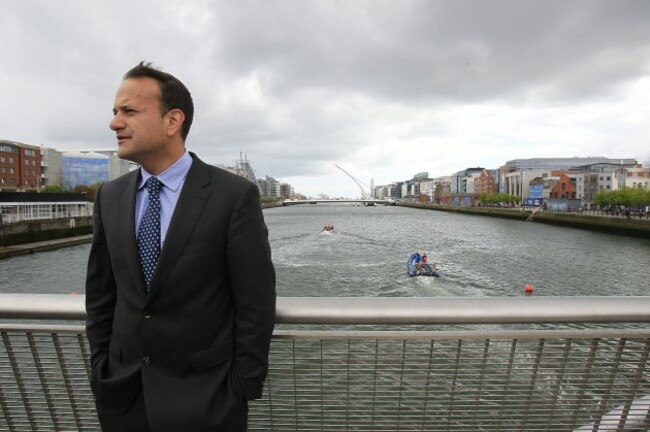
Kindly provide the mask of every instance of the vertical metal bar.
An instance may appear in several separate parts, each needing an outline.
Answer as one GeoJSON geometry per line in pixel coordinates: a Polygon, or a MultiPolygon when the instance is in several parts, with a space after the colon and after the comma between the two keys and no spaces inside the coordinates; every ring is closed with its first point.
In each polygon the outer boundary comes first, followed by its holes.
{"type": "Polygon", "coordinates": [[[608,403],[611,397],[611,393],[615,379],[619,371],[620,360],[621,360],[625,345],[627,340],[625,338],[621,338],[618,343],[614,361],[608,379],[604,397],[600,402],[600,406],[594,423],[593,432],[596,432],[600,429],[602,418],[607,410],[608,403]]]}
{"type": "Polygon", "coordinates": [[[374,363],[373,385],[372,396],[372,412],[371,429],[375,429],[376,407],[376,398],[378,390],[377,387],[378,363],[379,344],[379,340],[375,339],[374,363]]]}
{"type": "Polygon", "coordinates": [[[524,408],[524,412],[522,416],[521,423],[522,427],[524,427],[528,420],[529,412],[532,401],[533,394],[535,393],[535,384],[536,386],[538,372],[545,343],[545,339],[540,339],[538,343],[535,355],[535,360],[529,383],[528,392],[526,403],[524,408]]]}
{"type": "Polygon", "coordinates": [[[32,333],[27,333],[28,340],[34,360],[41,385],[52,423],[55,427],[55,430],[60,430],[58,423],[58,419],[55,414],[55,410],[51,395],[47,383],[47,379],[44,372],[39,352],[32,333]]]}
{"type": "MultiPolygon", "coordinates": [[[[10,413],[8,403],[4,394],[2,383],[0,380],[0,407],[6,421],[7,425],[9,431],[12,432],[16,430],[13,422],[13,418],[10,413]]],[[[5,350],[7,352],[7,356],[9,359],[9,350],[7,346],[8,336],[6,332],[1,332],[3,341],[4,342],[5,350]]]]}
{"type": "Polygon", "coordinates": [[[646,339],[644,351],[638,365],[636,375],[635,373],[632,389],[624,405],[618,427],[621,431],[627,421],[632,402],[636,396],[640,382],[643,376],[643,373],[645,369],[650,349],[650,340],[646,339]]]}
{"type": "MultiPolygon", "coordinates": [[[[506,383],[504,394],[507,396],[510,390],[511,379],[512,375],[512,371],[517,345],[518,340],[516,338],[512,340],[506,373],[507,378],[506,383]]],[[[501,429],[503,424],[504,412],[506,404],[503,400],[499,411],[498,420],[499,420],[498,425],[499,430],[501,429]]]]}
{"type": "Polygon", "coordinates": [[[549,429],[554,419],[555,411],[557,407],[557,403],[559,399],[559,395],[560,391],[564,378],[566,370],[567,362],[572,343],[572,339],[566,339],[564,342],[562,358],[560,369],[554,388],[551,394],[552,402],[551,408],[548,414],[548,417],[546,425],[546,430],[550,430],[549,429]]]}
{"type": "MultiPolygon", "coordinates": [[[[490,343],[489,337],[484,343],[483,353],[481,362],[480,375],[479,381],[476,398],[476,406],[479,407],[481,406],[481,397],[482,393],[488,355],[490,343]]],[[[477,422],[479,417],[475,415],[474,420],[475,427],[478,429],[481,425],[477,422]]]]}
{"type": "MultiPolygon", "coordinates": [[[[88,388],[90,391],[91,370],[90,355],[88,347],[85,337],[83,333],[78,333],[76,337],[83,366],[85,369],[85,374],[87,378],[88,388]]],[[[88,414],[93,417],[95,424],[99,424],[98,422],[98,418],[96,414],[96,410],[92,409],[88,414]]],[[[91,390],[88,401],[94,406],[95,401],[94,394],[91,390]]]]}
{"type": "Polygon", "coordinates": [[[585,366],[585,370],[580,389],[578,393],[577,403],[573,410],[573,415],[571,421],[570,429],[572,430],[576,428],[577,419],[579,415],[581,406],[585,396],[586,389],[588,384],[594,361],[599,342],[599,338],[593,338],[592,341],[587,362],[585,366]]]}
{"type": "Polygon", "coordinates": [[[349,338],[347,341],[347,356],[346,375],[347,373],[346,380],[346,410],[345,421],[346,431],[350,430],[349,429],[350,411],[351,389],[350,391],[351,371],[351,341],[349,338]]]}
{"type": "Polygon", "coordinates": [[[11,341],[11,339],[7,333],[3,332],[2,335],[4,343],[10,363],[12,371],[16,380],[22,402],[26,412],[28,420],[32,430],[36,430],[36,425],[28,395],[23,381],[22,376],[14,350],[11,341]]]}
{"type": "Polygon", "coordinates": [[[78,429],[81,429],[81,421],[78,410],[76,398],[75,398],[67,364],[62,349],[60,339],[57,333],[52,333],[52,337],[62,372],[63,377],[66,390],[68,394],[73,416],[78,429]]]}
{"type": "MultiPolygon", "coordinates": [[[[273,398],[273,385],[272,374],[268,372],[266,379],[266,388],[268,397],[269,421],[269,425],[270,431],[275,431],[274,421],[273,398]]],[[[271,343],[273,344],[273,340],[271,343]]]]}
{"type": "Polygon", "coordinates": [[[84,336],[83,334],[78,334],[77,337],[78,342],[80,351],[82,355],[82,357],[89,381],[91,377],[91,372],[90,355],[88,351],[84,336]]]}
{"type": "Polygon", "coordinates": [[[2,382],[0,382],[0,408],[3,414],[3,418],[5,419],[9,432],[14,430],[13,423],[11,420],[7,402],[4,393],[2,385],[2,382]]]}
{"type": "Polygon", "coordinates": [[[431,379],[433,358],[434,340],[430,340],[429,349],[428,361],[427,368],[427,375],[426,380],[424,405],[422,415],[422,429],[423,431],[426,424],[426,419],[428,412],[428,408],[429,396],[431,389],[430,387],[431,383],[431,379]]]}
{"type": "Polygon", "coordinates": [[[400,368],[399,387],[397,413],[397,430],[400,431],[400,425],[402,418],[403,393],[404,384],[403,386],[405,369],[406,340],[402,340],[401,363],[400,368]]]}
{"type": "Polygon", "coordinates": [[[292,373],[293,385],[294,407],[294,420],[295,430],[299,432],[298,421],[299,410],[298,405],[298,399],[297,392],[298,394],[296,371],[296,341],[294,338],[292,341],[292,373]]]}
{"type": "Polygon", "coordinates": [[[460,338],[457,343],[456,355],[455,362],[452,385],[450,396],[448,412],[447,425],[448,431],[451,427],[451,422],[453,415],[454,401],[456,394],[456,389],[460,359],[462,345],[462,341],[460,338]]]}
{"type": "Polygon", "coordinates": [[[321,339],[320,342],[320,390],[319,388],[320,394],[320,398],[319,402],[320,406],[320,430],[324,430],[324,400],[323,383],[324,371],[323,367],[324,363],[323,351],[324,353],[323,344],[323,339],[321,339]]]}

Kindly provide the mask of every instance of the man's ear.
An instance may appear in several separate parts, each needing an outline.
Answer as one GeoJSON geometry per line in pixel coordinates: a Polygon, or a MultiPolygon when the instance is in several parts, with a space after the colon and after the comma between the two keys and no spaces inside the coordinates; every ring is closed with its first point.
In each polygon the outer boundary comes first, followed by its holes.
{"type": "Polygon", "coordinates": [[[183,123],[184,123],[185,117],[184,113],[179,109],[173,109],[168,111],[166,115],[166,127],[168,136],[172,136],[176,134],[180,134],[183,123]]]}

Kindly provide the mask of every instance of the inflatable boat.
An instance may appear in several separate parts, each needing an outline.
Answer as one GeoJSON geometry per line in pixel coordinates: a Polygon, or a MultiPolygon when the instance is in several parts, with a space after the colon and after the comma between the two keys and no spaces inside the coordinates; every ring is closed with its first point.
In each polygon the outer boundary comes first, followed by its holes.
{"type": "Polygon", "coordinates": [[[421,260],[422,258],[419,253],[412,253],[407,260],[407,271],[410,277],[419,276],[430,276],[439,277],[440,273],[435,269],[435,264],[429,263],[422,263],[421,260]]]}

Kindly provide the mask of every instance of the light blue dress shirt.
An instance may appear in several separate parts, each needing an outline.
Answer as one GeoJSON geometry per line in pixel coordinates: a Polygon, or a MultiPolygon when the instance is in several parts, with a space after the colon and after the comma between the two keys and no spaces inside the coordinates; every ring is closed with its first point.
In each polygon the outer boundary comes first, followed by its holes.
{"type": "MultiPolygon", "coordinates": [[[[158,180],[163,184],[160,192],[161,210],[160,221],[161,231],[160,239],[162,248],[173,213],[186,178],[192,163],[192,157],[186,150],[185,153],[171,166],[157,176],[158,180]]],[[[140,223],[148,205],[148,191],[146,185],[147,179],[153,175],[141,167],[141,177],[139,181],[136,196],[135,216],[136,230],[136,237],[140,223]]]]}

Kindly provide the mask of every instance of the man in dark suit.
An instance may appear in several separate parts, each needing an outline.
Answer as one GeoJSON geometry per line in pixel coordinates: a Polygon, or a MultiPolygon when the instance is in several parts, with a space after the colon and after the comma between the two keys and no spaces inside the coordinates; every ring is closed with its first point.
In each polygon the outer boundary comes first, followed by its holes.
{"type": "Polygon", "coordinates": [[[94,236],[89,258],[86,288],[87,332],[91,349],[91,382],[103,431],[150,431],[157,432],[246,431],[247,401],[261,396],[263,381],[267,373],[269,345],[275,318],[275,278],[266,228],[260,206],[257,186],[245,179],[207,164],[185,150],[185,141],[193,119],[193,102],[188,89],[176,78],[142,62],[126,74],[116,96],[110,128],[117,133],[118,156],[140,164],[141,168],[103,185],[97,192],[94,211],[94,236]]]}

